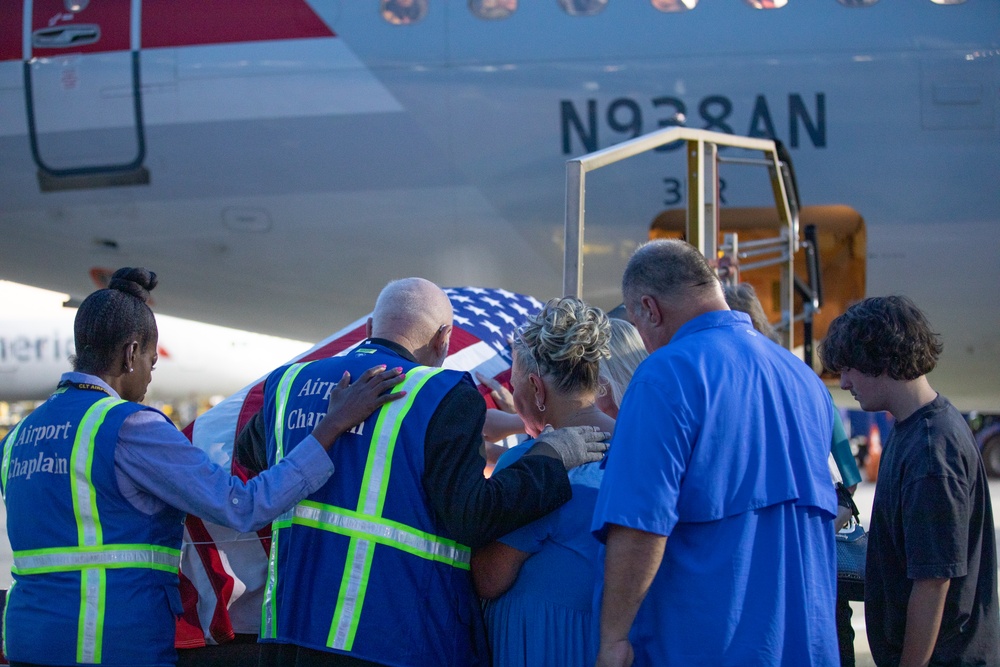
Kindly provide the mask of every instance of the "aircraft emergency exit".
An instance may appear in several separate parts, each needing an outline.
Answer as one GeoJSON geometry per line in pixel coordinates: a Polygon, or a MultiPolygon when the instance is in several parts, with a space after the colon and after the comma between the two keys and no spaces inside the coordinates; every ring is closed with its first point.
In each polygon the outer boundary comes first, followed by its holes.
{"type": "MultiPolygon", "coordinates": [[[[962,408],[1000,412],[1000,318],[998,94],[1000,89],[1000,4],[993,1],[763,0],[425,0],[356,2],[344,0],[171,0],[0,0],[0,235],[0,277],[83,296],[93,288],[87,273],[95,266],[147,265],[159,273],[158,312],[301,339],[318,340],[368,310],[385,281],[414,273],[444,284],[497,286],[545,299],[561,291],[565,160],[669,124],[779,139],[790,149],[803,206],[836,207],[863,221],[865,233],[836,247],[864,264],[863,294],[907,293],[926,310],[946,345],[933,384],[962,408]]],[[[688,168],[682,152],[670,147],[606,170],[588,184],[584,297],[604,307],[617,305],[621,271],[630,252],[664,211],[683,207],[688,168]]],[[[765,177],[735,166],[722,173],[720,202],[731,209],[753,211],[771,199],[765,177]]]]}

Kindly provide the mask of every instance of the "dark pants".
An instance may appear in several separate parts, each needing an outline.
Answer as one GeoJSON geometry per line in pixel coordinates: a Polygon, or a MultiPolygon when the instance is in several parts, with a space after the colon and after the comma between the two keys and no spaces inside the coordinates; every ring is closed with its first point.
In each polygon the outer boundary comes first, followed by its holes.
{"type": "Polygon", "coordinates": [[[289,644],[264,643],[260,645],[260,660],[257,667],[383,667],[379,664],[340,654],[316,650],[289,644]]]}
{"type": "Polygon", "coordinates": [[[838,595],[836,602],[836,619],[837,633],[840,652],[840,661],[841,667],[855,667],[854,639],[855,635],[852,625],[852,609],[850,605],[850,600],[846,597],[838,595]]]}
{"type": "Polygon", "coordinates": [[[257,634],[237,634],[233,640],[224,644],[191,649],[178,649],[178,667],[243,667],[249,665],[256,665],[260,652],[260,646],[257,642],[257,634]]]}

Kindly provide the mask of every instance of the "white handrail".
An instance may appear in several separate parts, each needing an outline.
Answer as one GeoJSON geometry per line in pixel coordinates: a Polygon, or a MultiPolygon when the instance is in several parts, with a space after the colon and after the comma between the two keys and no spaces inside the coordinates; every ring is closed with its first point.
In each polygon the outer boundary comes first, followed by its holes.
{"type": "MultiPolygon", "coordinates": [[[[583,274],[584,224],[586,205],[586,177],[587,173],[674,142],[683,141],[687,143],[687,214],[686,239],[716,265],[719,228],[719,206],[718,147],[723,146],[764,152],[765,160],[759,162],[771,168],[771,184],[782,227],[781,231],[784,248],[782,255],[781,304],[784,321],[792,321],[793,293],[793,257],[798,248],[798,231],[782,173],[782,166],[775,141],[683,127],[672,127],[658,130],[592,153],[567,160],[563,291],[564,295],[582,298],[583,274]]],[[[792,348],[793,328],[789,326],[786,342],[792,348]]]]}

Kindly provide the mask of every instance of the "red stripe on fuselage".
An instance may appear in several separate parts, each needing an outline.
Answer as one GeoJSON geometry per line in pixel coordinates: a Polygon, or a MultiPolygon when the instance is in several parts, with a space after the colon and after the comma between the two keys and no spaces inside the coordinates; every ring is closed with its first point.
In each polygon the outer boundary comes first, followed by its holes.
{"type": "MultiPolygon", "coordinates": [[[[325,37],[336,37],[335,33],[320,19],[304,0],[160,0],[146,0],[142,4],[141,48],[154,48],[325,37]]],[[[34,0],[32,31],[56,26],[99,25],[101,34],[97,42],[65,48],[36,48],[31,55],[38,57],[130,50],[131,0],[101,0],[90,4],[75,15],[66,11],[64,0],[34,0]]],[[[23,53],[23,2],[16,0],[0,0],[0,61],[21,60],[23,53]]]]}
{"type": "Polygon", "coordinates": [[[76,13],[67,12],[64,0],[33,0],[32,30],[63,27],[70,28],[76,25],[96,25],[100,27],[100,38],[92,44],[79,44],[64,48],[32,48],[33,57],[43,57],[82,53],[94,53],[118,51],[128,51],[130,47],[130,30],[131,0],[102,0],[90,3],[87,7],[76,13]]]}
{"type": "Polygon", "coordinates": [[[23,2],[12,0],[8,0],[2,3],[3,10],[0,16],[0,61],[11,60],[20,60],[22,55],[23,7],[23,2]]]}
{"type": "Polygon", "coordinates": [[[142,48],[151,48],[323,37],[336,36],[303,0],[189,0],[147,0],[143,3],[142,28],[142,48]]]}

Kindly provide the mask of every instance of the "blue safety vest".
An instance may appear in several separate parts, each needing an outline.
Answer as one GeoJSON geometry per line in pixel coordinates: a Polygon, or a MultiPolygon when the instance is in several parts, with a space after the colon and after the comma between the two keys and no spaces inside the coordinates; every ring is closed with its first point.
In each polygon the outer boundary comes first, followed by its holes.
{"type": "Polygon", "coordinates": [[[119,430],[126,417],[148,407],[109,396],[96,385],[92,389],[62,388],[17,425],[3,441],[0,480],[7,509],[7,529],[13,552],[13,585],[8,593],[4,617],[4,651],[9,660],[43,664],[172,665],[177,661],[174,649],[175,615],[179,610],[178,573],[184,514],[171,508],[151,516],[139,512],[119,491],[114,462],[119,430]]]}
{"type": "Polygon", "coordinates": [[[347,369],[355,379],[374,365],[403,366],[407,379],[393,391],[407,391],[405,398],[387,404],[352,431],[342,436],[330,450],[336,472],[330,481],[275,522],[262,616],[261,640],[291,644],[345,654],[386,665],[474,665],[488,663],[481,613],[469,576],[470,548],[455,542],[434,517],[423,487],[425,433],[431,418],[444,396],[460,382],[471,381],[467,374],[415,365],[379,345],[365,342],[346,356],[289,366],[274,372],[266,382],[264,413],[267,430],[269,463],[273,465],[308,434],[326,412],[330,389],[347,369]]]}

